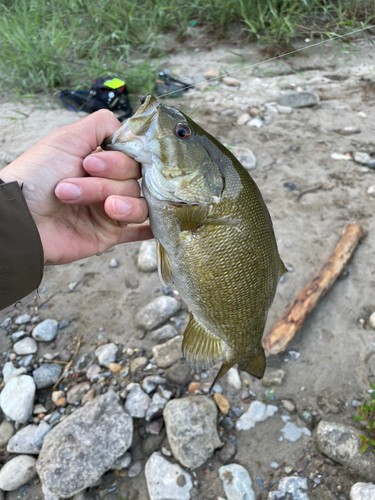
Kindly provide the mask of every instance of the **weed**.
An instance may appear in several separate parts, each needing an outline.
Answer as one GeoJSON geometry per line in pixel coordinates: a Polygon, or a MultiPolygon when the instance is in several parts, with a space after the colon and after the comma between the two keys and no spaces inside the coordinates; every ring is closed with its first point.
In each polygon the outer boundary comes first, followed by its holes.
{"type": "Polygon", "coordinates": [[[361,435],[360,438],[362,445],[360,450],[362,454],[366,451],[369,446],[372,446],[372,451],[375,452],[375,384],[370,384],[370,388],[372,389],[371,395],[371,399],[366,400],[361,407],[357,408],[359,415],[353,416],[353,420],[363,422],[367,422],[366,428],[369,432],[372,437],[361,435]]]}

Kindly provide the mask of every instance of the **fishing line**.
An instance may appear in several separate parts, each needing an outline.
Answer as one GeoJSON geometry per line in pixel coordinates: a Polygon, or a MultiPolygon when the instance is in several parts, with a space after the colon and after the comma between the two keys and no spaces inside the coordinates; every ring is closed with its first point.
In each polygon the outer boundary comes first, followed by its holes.
{"type": "MultiPolygon", "coordinates": [[[[282,54],[269,59],[252,64],[245,67],[236,69],[232,71],[225,73],[219,76],[211,78],[205,81],[208,83],[217,80],[222,77],[232,75],[238,72],[244,71],[251,68],[257,67],[261,65],[290,55],[299,52],[304,51],[313,47],[321,45],[326,43],[331,42],[337,39],[343,38],[375,27],[375,24],[365,28],[358,29],[343,35],[336,35],[335,37],[312,44],[306,47],[299,48],[285,54],[282,54]]],[[[157,99],[168,96],[174,93],[189,89],[194,87],[196,85],[192,84],[191,85],[172,91],[162,95],[158,96],[157,99]]]]}

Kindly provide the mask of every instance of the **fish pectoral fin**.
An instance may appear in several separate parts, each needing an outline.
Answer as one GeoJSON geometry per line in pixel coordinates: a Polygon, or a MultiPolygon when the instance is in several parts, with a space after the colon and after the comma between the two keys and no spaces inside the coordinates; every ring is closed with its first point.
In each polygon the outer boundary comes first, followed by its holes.
{"type": "Polygon", "coordinates": [[[173,284],[173,280],[172,269],[170,261],[167,254],[158,239],[156,239],[156,249],[158,269],[159,277],[161,281],[164,286],[169,288],[173,284]]]}
{"type": "Polygon", "coordinates": [[[265,355],[263,347],[259,347],[258,349],[252,351],[247,357],[240,360],[239,365],[239,369],[248,373],[259,379],[263,377],[265,371],[266,365],[265,355]]]}
{"type": "Polygon", "coordinates": [[[286,267],[280,257],[279,262],[279,277],[283,276],[287,271],[288,273],[288,271],[286,267]]]}
{"type": "Polygon", "coordinates": [[[198,323],[192,313],[190,313],[189,322],[184,333],[184,337],[182,347],[183,354],[188,365],[197,372],[208,369],[213,366],[216,362],[221,361],[225,358],[225,349],[222,340],[208,330],[202,325],[198,323]]]}
{"type": "Polygon", "coordinates": [[[210,214],[209,213],[209,205],[192,205],[186,204],[181,207],[178,213],[178,218],[180,225],[182,231],[191,230],[197,227],[204,225],[220,225],[235,226],[242,221],[239,219],[231,219],[229,215],[227,215],[220,217],[210,214]]]}

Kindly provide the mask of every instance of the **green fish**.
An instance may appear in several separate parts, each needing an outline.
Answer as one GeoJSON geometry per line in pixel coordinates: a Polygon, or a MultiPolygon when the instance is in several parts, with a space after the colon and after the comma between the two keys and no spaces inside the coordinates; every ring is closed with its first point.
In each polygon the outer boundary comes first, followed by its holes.
{"type": "Polygon", "coordinates": [[[148,204],[151,227],[157,243],[158,270],[161,281],[167,288],[174,284],[190,310],[189,322],[185,330],[182,349],[188,365],[196,371],[207,370],[217,363],[222,363],[215,382],[237,363],[240,369],[258,378],[262,378],[266,366],[262,338],[268,311],[274,297],[277,283],[286,269],[279,256],[271,219],[259,190],[252,178],[230,151],[181,111],[158,102],[152,95],[141,98],[141,107],[121,128],[104,142],[103,149],[120,151],[142,163],[143,191],[148,204]]]}

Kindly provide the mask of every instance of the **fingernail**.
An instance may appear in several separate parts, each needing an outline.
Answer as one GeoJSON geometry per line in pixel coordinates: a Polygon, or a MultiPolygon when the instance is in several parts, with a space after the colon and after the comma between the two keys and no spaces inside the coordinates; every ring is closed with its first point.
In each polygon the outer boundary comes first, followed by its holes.
{"type": "Polygon", "coordinates": [[[81,196],[82,192],[80,187],[72,183],[68,182],[61,182],[56,188],[55,193],[58,198],[62,200],[69,201],[75,201],[81,196]]]}
{"type": "Polygon", "coordinates": [[[114,212],[120,215],[128,214],[130,210],[130,205],[125,201],[121,199],[117,198],[116,197],[113,201],[114,205],[114,212]]]}
{"type": "Polygon", "coordinates": [[[98,174],[103,172],[105,165],[104,161],[97,157],[95,156],[91,156],[93,157],[87,157],[84,161],[84,167],[92,173],[94,173],[98,174]]]}

